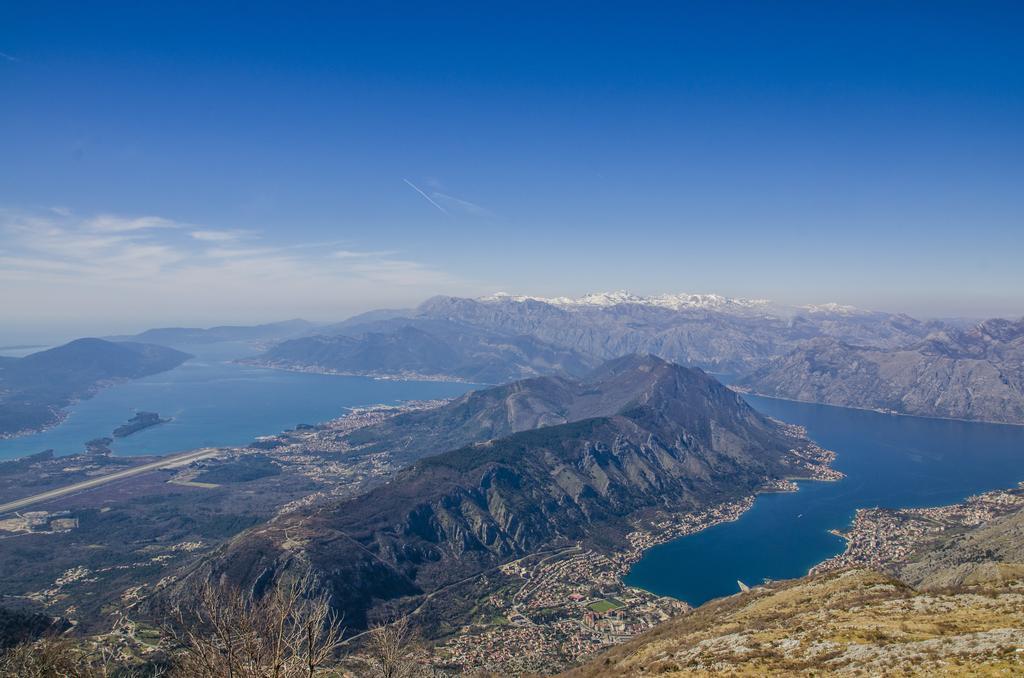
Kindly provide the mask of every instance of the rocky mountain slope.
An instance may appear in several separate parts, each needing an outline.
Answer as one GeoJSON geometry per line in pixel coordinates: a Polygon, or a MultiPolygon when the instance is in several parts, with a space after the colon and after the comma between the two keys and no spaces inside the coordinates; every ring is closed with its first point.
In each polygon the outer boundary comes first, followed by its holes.
{"type": "MultiPolygon", "coordinates": [[[[542,426],[471,444],[422,459],[370,493],[335,504],[284,516],[242,535],[192,577],[226,578],[257,590],[310,568],[354,630],[397,609],[407,611],[447,587],[491,572],[499,565],[541,549],[584,542],[600,549],[623,545],[636,520],[649,510],[686,511],[750,494],[771,480],[805,473],[805,461],[793,451],[811,444],[788,428],[758,414],[732,392],[703,373],[649,357],[629,357],[605,366],[584,386],[551,380],[545,385],[574,394],[534,400],[532,413],[510,425],[469,427],[483,436],[521,426],[542,426]],[[547,426],[543,423],[576,416],[586,418],[547,426]]],[[[515,413],[516,408],[501,389],[490,397],[494,412],[515,413]]],[[[426,627],[456,623],[461,606],[454,602],[450,619],[427,620],[426,627]]]]}
{"type": "Polygon", "coordinates": [[[854,345],[830,338],[818,338],[739,381],[737,385],[759,394],[843,406],[886,410],[908,414],[1024,424],[1024,321],[989,320],[967,330],[950,330],[933,333],[923,340],[903,349],[886,349],[854,345]]]}
{"type": "Polygon", "coordinates": [[[897,577],[915,587],[926,590],[975,585],[991,585],[1006,581],[1024,579],[1024,510],[1018,510],[976,527],[952,531],[916,550],[906,563],[901,563],[896,569],[897,577]]]}
{"type": "MultiPolygon", "coordinates": [[[[386,450],[400,463],[408,463],[442,450],[451,450],[478,442],[501,438],[517,432],[617,413],[631,403],[641,402],[654,396],[649,390],[658,385],[660,373],[674,370],[668,363],[652,357],[627,356],[606,363],[579,379],[553,376],[526,379],[500,386],[473,391],[440,408],[418,410],[387,419],[379,424],[358,429],[346,437],[346,441],[363,454],[386,450]]],[[[679,372],[697,381],[707,378],[695,371],[679,372]]]]}
{"type": "Polygon", "coordinates": [[[174,368],[192,356],[185,353],[161,346],[129,342],[113,342],[86,337],[58,347],[19,358],[0,358],[0,435],[38,429],[59,421],[61,409],[75,399],[87,397],[104,383],[112,380],[138,378],[174,368]]]}
{"type": "Polygon", "coordinates": [[[444,320],[392,318],[383,320],[344,326],[344,333],[300,338],[281,342],[251,361],[257,364],[294,369],[307,369],[343,373],[401,377],[455,378],[478,383],[500,383],[536,375],[561,373],[580,376],[599,362],[568,349],[556,347],[532,336],[493,331],[444,320]]]}

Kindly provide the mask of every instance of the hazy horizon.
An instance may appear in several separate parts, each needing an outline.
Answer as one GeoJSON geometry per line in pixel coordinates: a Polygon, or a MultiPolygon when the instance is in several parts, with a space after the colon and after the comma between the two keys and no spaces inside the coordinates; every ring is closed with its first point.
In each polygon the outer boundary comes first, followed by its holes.
{"type": "MultiPolygon", "coordinates": [[[[238,316],[215,318],[189,317],[176,321],[173,317],[157,318],[151,323],[139,319],[111,320],[97,320],[92,323],[60,324],[38,324],[20,328],[7,326],[0,330],[0,351],[10,347],[54,345],[78,338],[136,334],[150,329],[180,327],[207,328],[217,326],[239,326],[256,325],[294,320],[303,320],[315,323],[335,323],[371,310],[411,310],[434,295],[428,295],[405,306],[369,306],[349,312],[343,311],[337,315],[307,315],[279,316],[266,315],[238,316]]],[[[896,308],[880,308],[858,307],[862,310],[911,315],[920,320],[961,321],[971,323],[999,317],[1014,320],[1024,317],[1024,314],[1003,314],[975,315],[953,314],[915,315],[896,308]]],[[[621,291],[638,293],[634,290],[610,290],[591,290],[578,294],[528,294],[523,296],[550,298],[562,296],[576,297],[591,293],[621,291]]],[[[825,303],[843,303],[832,300],[817,302],[770,300],[785,306],[807,306],[825,303]]],[[[691,293],[696,294],[718,294],[714,291],[671,290],[667,291],[656,291],[640,296],[657,296],[661,294],[691,293]]],[[[469,297],[477,298],[494,294],[513,294],[505,290],[494,290],[489,293],[469,297]]],[[[740,299],[766,299],[758,295],[736,295],[740,299]]]]}

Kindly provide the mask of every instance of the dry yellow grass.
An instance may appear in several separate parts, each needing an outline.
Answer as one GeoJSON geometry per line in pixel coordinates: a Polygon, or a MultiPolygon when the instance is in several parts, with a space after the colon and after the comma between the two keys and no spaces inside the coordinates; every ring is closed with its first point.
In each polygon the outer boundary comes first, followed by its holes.
{"type": "Polygon", "coordinates": [[[566,675],[578,678],[603,676],[800,675],[898,675],[1024,675],[1024,587],[1015,581],[939,592],[919,592],[871,570],[854,569],[775,584],[712,602],[604,654],[566,675]]]}

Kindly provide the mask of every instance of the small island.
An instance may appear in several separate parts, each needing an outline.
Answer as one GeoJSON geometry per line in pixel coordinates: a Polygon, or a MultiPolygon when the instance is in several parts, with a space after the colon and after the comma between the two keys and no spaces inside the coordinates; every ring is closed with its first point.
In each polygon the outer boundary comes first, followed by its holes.
{"type": "Polygon", "coordinates": [[[170,419],[161,418],[157,413],[140,411],[134,417],[124,424],[116,428],[112,434],[115,438],[121,438],[126,437],[141,430],[170,421],[170,419]]]}

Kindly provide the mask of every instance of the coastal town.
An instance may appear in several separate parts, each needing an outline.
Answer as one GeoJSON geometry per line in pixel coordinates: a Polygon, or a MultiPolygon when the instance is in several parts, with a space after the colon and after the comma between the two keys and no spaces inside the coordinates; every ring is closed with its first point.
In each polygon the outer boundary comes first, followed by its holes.
{"type": "Polygon", "coordinates": [[[398,468],[388,451],[362,453],[345,440],[346,436],[359,429],[377,424],[389,418],[408,412],[435,408],[445,404],[447,400],[404,401],[401,405],[379,405],[350,409],[345,415],[315,425],[303,424],[278,434],[261,436],[245,447],[221,448],[216,457],[194,463],[181,470],[171,481],[201,487],[204,473],[230,463],[244,464],[256,455],[266,457],[284,473],[307,479],[314,488],[282,504],[276,512],[283,513],[333,498],[343,497],[359,491],[395,472],[398,468]]]}
{"type": "Polygon", "coordinates": [[[272,360],[260,358],[248,358],[237,361],[241,364],[292,372],[338,376],[361,377],[383,381],[420,381],[454,383],[472,383],[464,379],[443,373],[426,373],[409,370],[380,371],[368,370],[340,370],[318,365],[312,365],[285,360],[272,360]]]}
{"type": "Polygon", "coordinates": [[[820,573],[860,565],[878,569],[905,562],[921,545],[953,529],[984,524],[998,517],[1024,507],[1024,481],[1017,488],[991,491],[969,497],[964,502],[940,507],[896,509],[870,508],[857,510],[852,526],[847,532],[832,531],[847,541],[844,552],[811,568],[810,573],[820,573]]]}
{"type": "MultiPolygon", "coordinates": [[[[511,581],[497,592],[478,602],[478,621],[435,649],[427,662],[436,668],[468,673],[479,672],[513,676],[539,672],[549,673],[572,666],[600,649],[623,642],[691,608],[684,602],[625,585],[623,579],[647,549],[739,518],[754,505],[755,495],[692,512],[679,514],[658,512],[637,523],[635,530],[627,535],[627,548],[603,554],[578,544],[552,554],[536,554],[505,565],[500,570],[511,581]]],[[[844,475],[830,466],[836,454],[808,441],[804,427],[784,423],[786,433],[801,445],[790,451],[801,469],[799,479],[826,481],[840,480],[844,475]]],[[[793,479],[773,478],[764,480],[758,493],[798,491],[799,487],[793,479]]]]}
{"type": "MultiPolygon", "coordinates": [[[[674,598],[664,597],[624,584],[623,578],[648,548],[739,518],[755,503],[752,496],[691,513],[659,515],[628,535],[628,548],[607,555],[578,545],[550,554],[537,554],[507,564],[500,569],[513,583],[478,603],[487,612],[486,621],[462,630],[458,636],[435,648],[428,662],[436,668],[470,673],[478,671],[507,676],[562,670],[601,649],[629,639],[670,618],[688,611],[690,606],[674,598]]],[[[796,484],[775,482],[766,485],[765,491],[792,491],[796,484]]]]}

